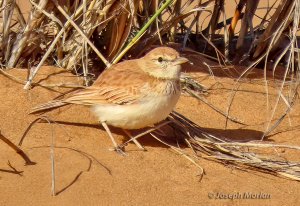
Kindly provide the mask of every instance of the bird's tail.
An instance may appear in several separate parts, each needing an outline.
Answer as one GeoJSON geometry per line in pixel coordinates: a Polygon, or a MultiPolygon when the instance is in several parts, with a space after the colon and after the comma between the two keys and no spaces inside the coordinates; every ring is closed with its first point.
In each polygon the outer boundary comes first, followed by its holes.
{"type": "Polygon", "coordinates": [[[62,100],[55,100],[48,102],[37,106],[31,109],[30,113],[28,114],[31,114],[43,112],[54,109],[64,106],[69,104],[69,103],[61,101],[62,100]]]}

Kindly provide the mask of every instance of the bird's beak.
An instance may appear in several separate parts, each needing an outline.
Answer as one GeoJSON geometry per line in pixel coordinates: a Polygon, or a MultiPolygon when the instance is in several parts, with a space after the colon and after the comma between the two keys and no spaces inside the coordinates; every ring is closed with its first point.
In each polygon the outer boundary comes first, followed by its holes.
{"type": "Polygon", "coordinates": [[[183,57],[179,57],[173,61],[173,65],[179,65],[185,63],[190,61],[186,58],[184,57],[183,57]]]}

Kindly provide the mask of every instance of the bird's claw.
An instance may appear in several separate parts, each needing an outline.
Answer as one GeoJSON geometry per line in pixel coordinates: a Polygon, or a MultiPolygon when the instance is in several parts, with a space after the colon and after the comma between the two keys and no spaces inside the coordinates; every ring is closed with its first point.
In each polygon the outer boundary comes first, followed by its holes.
{"type": "Polygon", "coordinates": [[[139,148],[140,151],[142,151],[146,152],[148,150],[144,147],[139,148]]]}
{"type": "Polygon", "coordinates": [[[115,147],[108,150],[113,151],[114,151],[123,156],[127,156],[127,155],[124,151],[124,147],[116,146],[118,147],[115,147]]]}

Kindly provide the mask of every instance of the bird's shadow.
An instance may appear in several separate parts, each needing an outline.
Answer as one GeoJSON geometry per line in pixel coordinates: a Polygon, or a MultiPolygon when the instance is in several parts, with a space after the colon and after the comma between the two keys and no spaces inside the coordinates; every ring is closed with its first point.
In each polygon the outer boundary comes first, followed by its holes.
{"type": "MultiPolygon", "coordinates": [[[[54,121],[58,124],[63,125],[69,125],[79,127],[85,127],[99,129],[106,133],[105,129],[99,124],[80,123],[76,122],[62,121],[54,121]]],[[[167,148],[167,146],[158,142],[159,141],[153,141],[153,138],[151,138],[151,135],[147,134],[139,138],[138,139],[138,140],[141,144],[145,146],[156,147],[163,147],[167,148]]],[[[122,129],[116,127],[110,126],[109,127],[110,129],[113,134],[117,134],[118,136],[122,136],[121,143],[122,144],[126,142],[130,139],[125,133],[122,129]]],[[[132,136],[133,137],[141,133],[147,131],[145,130],[150,129],[150,127],[147,128],[135,130],[131,130],[130,132],[132,136]]],[[[131,144],[133,144],[132,141],[131,144]]],[[[132,151],[134,150],[129,150],[132,151]]]]}
{"type": "MultiPolygon", "coordinates": [[[[226,141],[241,142],[246,142],[258,140],[262,140],[261,139],[264,133],[261,131],[249,129],[226,129],[206,128],[198,127],[197,129],[213,135],[221,139],[226,141]]],[[[178,143],[182,148],[189,147],[184,143],[183,138],[176,136],[176,128],[172,128],[167,125],[161,128],[164,134],[165,135],[158,135],[161,140],[169,145],[178,146],[178,143]]],[[[144,146],[155,147],[168,148],[168,146],[154,139],[150,134],[146,134],[137,140],[144,146]]],[[[91,128],[100,129],[105,133],[105,129],[99,124],[79,123],[75,122],[61,121],[56,121],[56,123],[63,125],[69,125],[81,127],[87,127],[91,128]]],[[[122,143],[128,142],[129,138],[122,129],[110,126],[112,133],[123,136],[122,143]]],[[[137,130],[132,130],[130,131],[133,137],[149,129],[151,127],[137,130]]],[[[264,140],[273,141],[265,137],[264,140]]]]}
{"type": "MultiPolygon", "coordinates": [[[[206,128],[202,128],[202,130],[210,134],[213,134],[219,138],[226,141],[227,140],[235,142],[240,142],[240,143],[244,142],[248,142],[257,140],[261,140],[264,134],[264,132],[256,130],[248,129],[224,129],[206,128]]],[[[264,140],[269,140],[268,137],[265,137],[264,140]]]]}

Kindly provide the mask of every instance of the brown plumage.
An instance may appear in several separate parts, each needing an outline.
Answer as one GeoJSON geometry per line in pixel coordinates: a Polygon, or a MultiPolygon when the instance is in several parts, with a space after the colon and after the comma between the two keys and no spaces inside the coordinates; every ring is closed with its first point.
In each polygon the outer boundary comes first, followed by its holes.
{"type": "Polygon", "coordinates": [[[173,49],[166,47],[159,47],[149,52],[143,57],[139,59],[125,61],[112,66],[101,74],[91,87],[75,92],[60,100],[54,100],[36,107],[32,109],[31,113],[35,113],[60,107],[69,104],[77,104],[91,106],[94,112],[102,124],[106,124],[111,125],[125,129],[137,129],[145,127],[158,122],[166,118],[177,102],[180,94],[180,88],[179,77],[181,68],[180,64],[187,62],[187,58],[179,57],[178,53],[173,49]]]}

